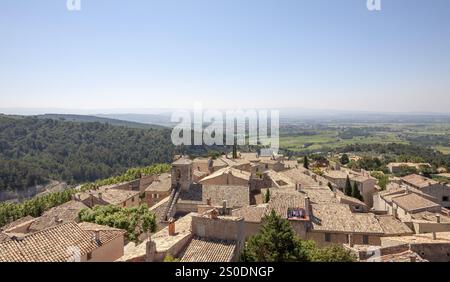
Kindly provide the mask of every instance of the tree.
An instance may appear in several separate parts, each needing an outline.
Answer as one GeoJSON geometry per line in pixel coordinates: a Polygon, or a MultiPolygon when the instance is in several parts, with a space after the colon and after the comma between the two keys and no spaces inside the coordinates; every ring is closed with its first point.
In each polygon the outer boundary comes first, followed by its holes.
{"type": "Polygon", "coordinates": [[[344,165],[349,163],[350,161],[350,160],[347,154],[344,153],[341,157],[340,160],[341,164],[344,165]]]}
{"type": "Polygon", "coordinates": [[[345,195],[350,196],[352,196],[352,186],[348,175],[347,175],[345,187],[344,191],[345,195]]]}
{"type": "Polygon", "coordinates": [[[389,178],[389,176],[384,174],[385,173],[379,172],[371,172],[371,176],[372,176],[378,180],[378,186],[382,189],[380,190],[385,190],[390,181],[389,178]]]}
{"type": "Polygon", "coordinates": [[[352,262],[356,261],[356,256],[349,251],[345,249],[342,245],[336,245],[336,244],[329,246],[321,248],[314,247],[316,245],[311,243],[312,245],[309,249],[308,255],[309,261],[314,262],[352,262]]]}
{"type": "Polygon", "coordinates": [[[312,172],[320,176],[323,176],[323,174],[322,170],[318,167],[313,167],[312,170],[312,172]]]}
{"type": "Polygon", "coordinates": [[[363,199],[363,198],[360,193],[358,186],[359,185],[355,182],[354,182],[352,190],[351,196],[357,199],[362,201],[363,199]]]}
{"type": "Polygon", "coordinates": [[[180,262],[180,259],[176,258],[175,258],[169,254],[167,255],[166,255],[163,261],[164,262],[180,262]]]}
{"type": "Polygon", "coordinates": [[[146,205],[141,205],[137,207],[125,208],[112,205],[108,205],[104,206],[96,206],[92,209],[82,209],[79,213],[79,219],[83,222],[92,222],[98,224],[126,230],[127,232],[126,236],[129,241],[136,241],[141,234],[148,231],[152,232],[156,232],[156,220],[154,214],[151,213],[146,205]]]}
{"type": "Polygon", "coordinates": [[[319,248],[314,241],[308,240],[302,240],[295,234],[288,221],[278,216],[273,209],[268,216],[263,219],[263,225],[259,233],[249,238],[241,255],[241,261],[248,262],[339,262],[351,262],[356,260],[355,256],[349,251],[338,245],[334,245],[323,248],[319,248]]]}
{"type": "Polygon", "coordinates": [[[299,239],[298,239],[287,220],[283,219],[272,210],[269,215],[263,219],[263,224],[259,233],[249,238],[245,246],[240,259],[245,262],[296,262],[307,261],[306,251],[300,249],[299,239]]]}
{"type": "Polygon", "coordinates": [[[309,161],[307,156],[305,156],[304,155],[303,166],[305,169],[309,169],[309,161]]]}
{"type": "Polygon", "coordinates": [[[265,194],[265,198],[264,199],[265,203],[268,203],[270,200],[270,189],[268,188],[265,194]]]}
{"type": "Polygon", "coordinates": [[[237,137],[234,137],[234,141],[232,153],[232,157],[233,159],[237,159],[237,137]]]}

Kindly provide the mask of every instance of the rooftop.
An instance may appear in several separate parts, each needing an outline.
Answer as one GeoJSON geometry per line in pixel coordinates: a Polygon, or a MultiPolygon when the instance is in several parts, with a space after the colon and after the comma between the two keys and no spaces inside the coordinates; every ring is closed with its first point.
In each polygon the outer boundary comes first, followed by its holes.
{"type": "MultiPolygon", "coordinates": [[[[382,234],[383,230],[380,225],[374,214],[368,213],[353,213],[348,205],[330,202],[326,203],[322,202],[316,203],[311,199],[313,215],[312,222],[312,230],[352,233],[369,233],[382,234]]],[[[277,214],[284,218],[287,218],[287,212],[289,208],[305,208],[305,195],[297,192],[288,192],[274,191],[271,196],[268,206],[267,211],[275,210],[277,214]]]]}
{"type": "Polygon", "coordinates": [[[113,189],[108,189],[104,190],[94,190],[93,193],[96,197],[100,198],[100,196],[99,192],[102,193],[101,196],[102,200],[108,203],[109,204],[117,205],[121,204],[125,202],[129,199],[133,197],[137,196],[141,193],[138,191],[129,190],[113,189]]]}
{"type": "Polygon", "coordinates": [[[160,175],[144,190],[147,191],[169,191],[171,188],[172,183],[171,180],[171,174],[167,173],[164,173],[160,175]]]}
{"type": "Polygon", "coordinates": [[[259,223],[266,213],[267,208],[267,204],[261,204],[263,205],[253,206],[248,206],[233,210],[232,213],[233,216],[240,217],[244,218],[245,221],[259,223]]]}
{"type": "Polygon", "coordinates": [[[412,251],[408,250],[403,252],[385,255],[378,258],[380,262],[411,262],[411,259],[414,258],[414,262],[427,262],[427,260],[423,259],[416,253],[412,251]]]}
{"type": "Polygon", "coordinates": [[[243,186],[236,186],[214,185],[204,185],[202,191],[202,199],[203,203],[207,203],[207,199],[211,199],[211,205],[215,206],[222,205],[222,201],[225,200],[227,201],[227,207],[242,207],[250,205],[250,194],[249,187],[243,186]]]}
{"type": "MultiPolygon", "coordinates": [[[[417,222],[417,221],[432,222],[437,222],[437,219],[436,214],[438,213],[435,213],[427,211],[422,211],[424,212],[420,212],[412,214],[412,218],[417,222]]],[[[450,223],[450,216],[440,213],[439,212],[440,218],[440,222],[443,223],[450,223]]]]}
{"type": "Polygon", "coordinates": [[[171,163],[174,165],[181,165],[192,164],[192,160],[191,160],[188,158],[184,156],[171,163]]]}
{"type": "Polygon", "coordinates": [[[82,223],[78,223],[78,225],[81,229],[86,231],[90,233],[92,237],[94,236],[96,231],[99,231],[100,241],[103,245],[104,244],[116,238],[121,235],[125,235],[126,231],[121,229],[111,227],[87,222],[80,222],[82,223]]]}
{"type": "Polygon", "coordinates": [[[199,237],[195,236],[190,242],[187,247],[182,258],[181,257],[181,262],[229,262],[233,260],[235,254],[236,246],[236,241],[229,241],[213,239],[199,237]]]}
{"type": "Polygon", "coordinates": [[[403,181],[412,185],[419,188],[423,188],[429,186],[439,184],[439,182],[429,178],[415,174],[412,174],[401,178],[402,180],[403,181]]]}
{"type": "Polygon", "coordinates": [[[337,232],[352,233],[375,234],[383,234],[384,231],[373,213],[352,213],[350,209],[347,205],[339,204],[320,204],[318,205],[312,205],[313,211],[313,230],[330,231],[337,232]]]}
{"type": "Polygon", "coordinates": [[[378,215],[376,217],[385,235],[391,236],[398,235],[410,235],[414,233],[407,225],[400,221],[389,215],[378,215]]]}
{"type": "Polygon", "coordinates": [[[244,180],[249,180],[251,175],[249,172],[231,167],[225,167],[205,177],[199,181],[201,183],[205,181],[206,180],[213,179],[222,175],[226,174],[230,174],[234,176],[235,177],[240,178],[244,180]]]}
{"type": "MultiPolygon", "coordinates": [[[[20,239],[13,239],[0,243],[0,262],[63,262],[68,260],[71,256],[69,249],[75,247],[79,248],[82,256],[92,251],[100,246],[93,238],[91,233],[81,228],[74,221],[57,225],[31,234],[27,235],[20,239]]],[[[118,231],[117,236],[122,236],[118,231]]]]}
{"type": "Polygon", "coordinates": [[[324,175],[331,178],[338,179],[346,179],[348,175],[350,177],[345,171],[341,170],[328,170],[326,171],[325,171],[324,175]]]}
{"type": "Polygon", "coordinates": [[[436,232],[436,239],[434,240],[431,233],[416,234],[408,236],[382,237],[382,246],[389,245],[393,245],[393,241],[399,244],[440,244],[444,243],[446,244],[450,244],[450,232],[436,232]]]}
{"type": "Polygon", "coordinates": [[[51,209],[45,212],[41,217],[35,218],[34,222],[30,225],[29,229],[31,232],[36,231],[42,230],[55,225],[65,222],[78,221],[78,214],[80,210],[84,208],[89,208],[81,202],[72,200],[51,209]]]}
{"type": "Polygon", "coordinates": [[[407,194],[403,194],[392,197],[392,201],[400,207],[408,211],[412,212],[429,208],[436,208],[440,207],[440,205],[424,198],[424,197],[418,195],[414,193],[409,193],[407,194]]]}
{"type": "MultiPolygon", "coordinates": [[[[156,244],[156,248],[157,252],[164,252],[168,250],[174,246],[178,242],[186,237],[191,235],[191,227],[192,217],[193,213],[192,213],[182,217],[175,221],[175,235],[171,236],[168,231],[168,226],[158,232],[152,235],[151,238],[156,244]]],[[[144,253],[145,251],[145,242],[140,245],[144,244],[144,253]]]]}
{"type": "Polygon", "coordinates": [[[30,224],[35,218],[31,216],[25,216],[10,223],[6,225],[1,228],[0,227],[0,231],[6,231],[10,229],[13,229],[24,224],[30,224]]]}

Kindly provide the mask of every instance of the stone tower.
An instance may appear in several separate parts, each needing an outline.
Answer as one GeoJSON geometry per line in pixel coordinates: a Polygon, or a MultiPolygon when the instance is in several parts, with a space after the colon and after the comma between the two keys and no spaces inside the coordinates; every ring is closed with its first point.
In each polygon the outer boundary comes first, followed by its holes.
{"type": "Polygon", "coordinates": [[[182,157],[172,163],[172,172],[171,170],[172,177],[171,175],[172,186],[175,187],[179,184],[182,190],[188,190],[190,186],[192,183],[192,161],[186,157],[182,157]]]}

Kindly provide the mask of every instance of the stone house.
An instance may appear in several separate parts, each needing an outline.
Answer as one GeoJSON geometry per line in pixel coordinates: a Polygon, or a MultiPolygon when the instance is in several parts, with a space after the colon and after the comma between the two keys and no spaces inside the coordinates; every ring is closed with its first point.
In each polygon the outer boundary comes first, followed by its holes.
{"type": "Polygon", "coordinates": [[[438,182],[438,181],[419,175],[413,174],[401,178],[403,184],[413,187],[432,197],[437,199],[438,203],[442,206],[446,208],[450,208],[450,188],[444,184],[438,182]]]}
{"type": "Polygon", "coordinates": [[[93,262],[100,261],[109,262],[114,261],[123,255],[124,239],[125,231],[118,229],[92,224],[86,225],[73,222],[66,222],[33,233],[22,235],[15,235],[0,243],[0,262],[65,262],[70,261],[93,262]]]}

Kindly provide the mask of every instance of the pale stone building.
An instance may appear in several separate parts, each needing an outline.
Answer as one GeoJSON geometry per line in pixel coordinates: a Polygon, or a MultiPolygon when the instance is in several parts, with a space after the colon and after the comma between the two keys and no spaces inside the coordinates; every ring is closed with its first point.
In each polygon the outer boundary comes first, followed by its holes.
{"type": "Polygon", "coordinates": [[[156,204],[164,198],[168,197],[170,194],[172,182],[170,173],[164,173],[162,174],[157,176],[155,180],[147,187],[145,189],[145,202],[147,203],[148,207],[151,207],[156,204]]]}
{"type": "Polygon", "coordinates": [[[23,235],[12,235],[4,241],[0,243],[0,262],[55,262],[78,261],[85,262],[106,261],[114,261],[123,255],[124,239],[124,230],[96,225],[79,225],[74,222],[66,222],[32,233],[23,235]]]}
{"type": "Polygon", "coordinates": [[[440,183],[437,181],[420,175],[412,174],[401,178],[403,183],[406,185],[413,187],[430,196],[437,199],[438,203],[442,206],[446,208],[450,208],[450,188],[444,184],[440,183]]]}

